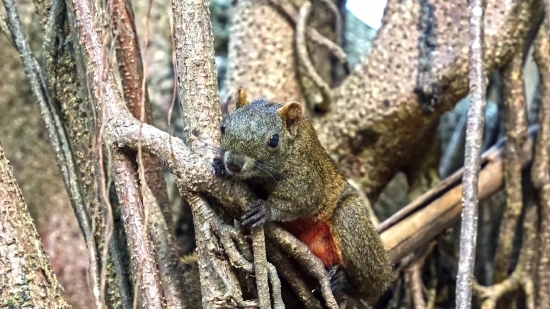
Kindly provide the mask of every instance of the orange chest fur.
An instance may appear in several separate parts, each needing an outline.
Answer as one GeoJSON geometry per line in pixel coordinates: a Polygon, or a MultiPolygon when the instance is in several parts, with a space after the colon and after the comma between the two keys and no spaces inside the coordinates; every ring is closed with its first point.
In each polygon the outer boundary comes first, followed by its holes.
{"type": "Polygon", "coordinates": [[[282,223],[283,227],[308,247],[313,254],[320,258],[326,267],[330,267],[336,265],[342,265],[340,253],[337,247],[328,222],[319,221],[309,218],[301,218],[290,222],[282,223]]]}

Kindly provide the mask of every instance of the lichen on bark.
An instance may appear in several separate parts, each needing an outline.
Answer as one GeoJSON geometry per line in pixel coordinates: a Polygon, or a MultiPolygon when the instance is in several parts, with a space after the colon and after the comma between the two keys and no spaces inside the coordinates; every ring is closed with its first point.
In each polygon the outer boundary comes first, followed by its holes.
{"type": "Polygon", "coordinates": [[[0,144],[0,262],[1,266],[0,271],[0,307],[19,308],[30,306],[34,308],[70,308],[62,295],[62,288],[51,268],[48,257],[41,244],[36,228],[25,203],[20,189],[14,177],[13,170],[0,144]]]}

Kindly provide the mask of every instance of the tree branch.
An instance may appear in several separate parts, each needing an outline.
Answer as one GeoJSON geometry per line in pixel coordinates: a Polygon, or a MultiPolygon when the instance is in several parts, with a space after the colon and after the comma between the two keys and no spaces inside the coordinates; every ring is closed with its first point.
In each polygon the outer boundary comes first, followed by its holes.
{"type": "MultiPolygon", "coordinates": [[[[8,21],[11,27],[12,42],[21,56],[25,69],[26,74],[39,106],[55,156],[56,162],[67,190],[72,206],[85,240],[89,255],[90,271],[93,292],[96,303],[96,308],[100,306],[98,259],[90,219],[85,207],[85,203],[80,191],[75,163],[72,154],[69,140],[59,116],[50,92],[53,83],[51,74],[46,74],[47,78],[43,76],[41,67],[33,56],[23,32],[22,26],[14,2],[10,0],[5,0],[4,5],[8,14],[8,21]]],[[[50,55],[46,57],[46,73],[52,73],[52,37],[57,33],[56,29],[63,20],[64,2],[60,0],[54,0],[47,21],[44,45],[44,51],[50,55]]]]}
{"type": "MultiPolygon", "coordinates": [[[[393,261],[397,262],[423,246],[440,234],[444,229],[450,227],[460,216],[462,207],[461,198],[463,187],[460,182],[464,169],[464,167],[442,182],[435,188],[427,192],[409,205],[404,207],[402,212],[397,213],[380,224],[381,237],[393,261]]],[[[490,196],[499,190],[503,184],[502,155],[501,150],[505,141],[502,140],[484,154],[483,167],[479,174],[479,199],[482,200],[490,196]]],[[[526,168],[532,158],[533,137],[525,143],[521,153],[521,165],[526,168]]],[[[537,134],[536,125],[530,129],[530,136],[537,134]]]]}
{"type": "MultiPolygon", "coordinates": [[[[340,86],[334,90],[331,112],[314,122],[320,139],[346,176],[350,178],[357,178],[371,200],[375,200],[379,193],[399,170],[416,162],[408,162],[414,153],[427,148],[421,146],[426,140],[426,135],[435,130],[441,115],[467,94],[468,88],[466,47],[467,43],[467,3],[463,1],[430,1],[434,11],[437,30],[435,40],[437,56],[432,66],[437,73],[437,87],[442,89],[440,100],[435,106],[434,112],[426,114],[421,107],[413,90],[416,85],[418,50],[418,37],[423,34],[417,31],[419,14],[417,5],[412,9],[398,1],[389,0],[381,26],[368,54],[340,86]],[[395,43],[395,38],[399,38],[399,44],[395,43]]],[[[504,3],[497,0],[488,0],[487,34],[484,47],[484,72],[490,72],[508,60],[518,48],[517,40],[522,39],[530,26],[532,13],[536,8],[534,0],[526,0],[504,3]]]]}
{"type": "MultiPolygon", "coordinates": [[[[172,1],[175,35],[175,47],[179,90],[181,101],[182,116],[184,121],[183,136],[185,141],[189,146],[191,136],[197,136],[201,141],[208,142],[219,141],[220,135],[219,125],[221,120],[221,111],[219,105],[217,74],[214,56],[213,41],[208,0],[191,0],[189,1],[172,1]]],[[[211,151],[205,151],[205,157],[213,156],[211,151]]]]}
{"type": "Polygon", "coordinates": [[[546,22],[540,27],[537,39],[535,41],[534,58],[539,68],[541,79],[541,88],[542,100],[539,112],[539,119],[540,133],[536,145],[535,152],[535,156],[532,168],[532,180],[535,187],[538,191],[541,217],[539,236],[541,241],[537,273],[537,306],[543,306],[550,302],[550,261],[548,257],[550,253],[550,159],[550,49],[550,41],[548,36],[550,35],[549,1],[545,1],[546,9],[546,22]]]}
{"type": "MultiPolygon", "coordinates": [[[[118,0],[113,3],[113,10],[111,20],[113,24],[113,35],[116,39],[116,51],[119,68],[122,78],[121,78],[124,97],[128,108],[134,117],[145,123],[153,124],[152,114],[147,86],[145,82],[145,70],[143,65],[142,56],[138,41],[138,36],[135,29],[135,21],[131,2],[124,0],[118,0]]],[[[157,200],[171,235],[174,227],[165,179],[159,164],[148,154],[138,156],[144,172],[147,184],[157,200]]]]}
{"type": "Polygon", "coordinates": [[[485,101],[484,97],[485,87],[485,78],[483,70],[484,10],[483,0],[471,0],[469,4],[470,21],[469,26],[469,59],[470,103],[466,131],[465,154],[462,199],[463,204],[460,243],[460,256],[457,276],[456,299],[457,309],[467,309],[471,307],[471,294],[475,257],[477,233],[478,193],[478,181],[480,166],[480,160],[484,121],[485,101]]]}
{"type": "Polygon", "coordinates": [[[513,247],[513,241],[518,221],[523,207],[523,203],[521,165],[521,151],[527,138],[527,129],[526,106],[524,96],[523,57],[521,49],[504,69],[504,92],[506,115],[506,144],[504,154],[504,158],[505,190],[507,199],[500,230],[496,252],[494,260],[495,270],[493,282],[497,283],[505,279],[508,275],[510,264],[511,255],[513,247]]]}
{"type": "Polygon", "coordinates": [[[22,194],[13,174],[13,170],[0,144],[0,200],[2,204],[0,208],[0,266],[0,281],[2,285],[0,292],[0,307],[24,307],[31,303],[34,307],[50,308],[70,308],[63,297],[63,291],[54,274],[49,263],[48,257],[41,244],[40,239],[23,198],[22,194]]]}
{"type": "Polygon", "coordinates": [[[117,150],[113,150],[113,156],[112,171],[115,183],[117,194],[121,205],[120,209],[121,215],[128,241],[134,279],[135,291],[139,293],[139,297],[135,295],[140,301],[141,306],[145,308],[164,308],[163,303],[163,295],[154,256],[153,244],[151,242],[146,231],[146,225],[143,202],[141,198],[140,190],[137,179],[136,167],[133,165],[129,156],[123,154],[117,150]]]}

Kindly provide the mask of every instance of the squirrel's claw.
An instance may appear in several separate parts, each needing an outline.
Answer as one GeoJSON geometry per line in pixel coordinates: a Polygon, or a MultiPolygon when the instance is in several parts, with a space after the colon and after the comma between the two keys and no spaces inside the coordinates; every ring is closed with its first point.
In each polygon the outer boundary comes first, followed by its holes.
{"type": "MultiPolygon", "coordinates": [[[[344,269],[340,265],[336,265],[329,268],[328,272],[330,279],[331,291],[335,294],[342,291],[346,291],[349,287],[349,281],[344,269]]],[[[311,292],[319,299],[324,300],[323,295],[320,287],[317,287],[311,292]]]]}
{"type": "Polygon", "coordinates": [[[330,279],[331,289],[333,293],[345,290],[349,287],[349,283],[347,275],[344,269],[339,265],[335,265],[329,269],[329,273],[330,279]]]}
{"type": "Polygon", "coordinates": [[[223,161],[223,157],[217,157],[213,159],[212,166],[213,171],[215,175],[219,177],[223,177],[227,175],[227,171],[225,167],[225,165],[223,161]]]}
{"type": "Polygon", "coordinates": [[[261,200],[261,199],[256,201],[256,202],[246,209],[242,217],[241,216],[241,221],[244,226],[253,227],[257,227],[261,226],[266,223],[268,218],[268,214],[265,200],[261,200]]]}

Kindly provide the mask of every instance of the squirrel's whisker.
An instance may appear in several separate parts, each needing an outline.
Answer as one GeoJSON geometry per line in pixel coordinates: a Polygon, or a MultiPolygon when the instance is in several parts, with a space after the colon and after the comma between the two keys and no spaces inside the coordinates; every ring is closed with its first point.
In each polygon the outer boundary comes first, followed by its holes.
{"type": "Polygon", "coordinates": [[[256,167],[265,172],[271,176],[276,183],[277,181],[277,180],[268,170],[264,168],[260,165],[256,163],[255,166],[256,167]]]}

